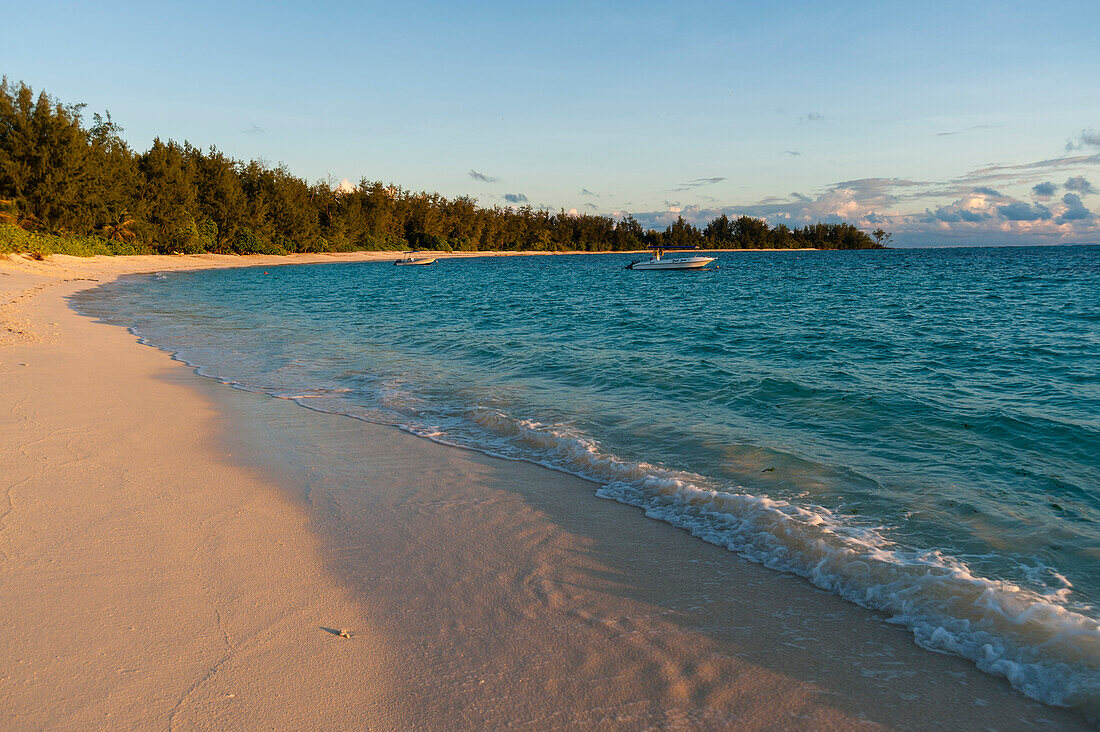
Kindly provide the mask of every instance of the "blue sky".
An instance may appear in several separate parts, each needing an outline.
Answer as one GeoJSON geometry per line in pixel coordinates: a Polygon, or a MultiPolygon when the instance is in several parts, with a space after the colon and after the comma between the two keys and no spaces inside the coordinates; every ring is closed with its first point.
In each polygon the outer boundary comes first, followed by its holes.
{"type": "Polygon", "coordinates": [[[614,215],[632,213],[647,225],[663,226],[680,214],[699,223],[720,213],[753,215],[796,224],[846,219],[866,229],[881,225],[906,245],[1100,242],[1100,2],[659,3],[333,2],[318,8],[286,3],[62,3],[42,0],[5,9],[7,31],[0,46],[0,73],[96,111],[109,109],[134,147],[145,150],[155,135],[218,148],[241,159],[262,158],[312,180],[378,180],[453,196],[471,194],[483,205],[521,204],[614,215]]]}

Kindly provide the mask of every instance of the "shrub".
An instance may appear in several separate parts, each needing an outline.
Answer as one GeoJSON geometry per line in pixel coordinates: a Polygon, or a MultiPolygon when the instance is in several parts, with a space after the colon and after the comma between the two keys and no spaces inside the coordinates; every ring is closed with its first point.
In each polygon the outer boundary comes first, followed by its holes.
{"type": "Polygon", "coordinates": [[[255,254],[286,255],[287,251],[282,247],[264,240],[254,233],[250,228],[244,227],[239,230],[231,248],[234,253],[243,254],[255,254]]]}
{"type": "Polygon", "coordinates": [[[44,234],[28,232],[19,227],[7,224],[0,224],[0,254],[13,253],[27,253],[33,255],[64,254],[85,257],[99,255],[128,255],[153,253],[152,249],[135,241],[121,242],[108,240],[95,236],[87,236],[44,234]]]}

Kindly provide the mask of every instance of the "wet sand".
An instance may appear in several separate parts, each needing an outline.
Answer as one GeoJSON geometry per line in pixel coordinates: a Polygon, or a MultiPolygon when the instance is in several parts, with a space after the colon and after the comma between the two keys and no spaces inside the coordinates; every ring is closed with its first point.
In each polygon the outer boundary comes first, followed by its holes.
{"type": "MultiPolygon", "coordinates": [[[[598,499],[591,483],[542,468],[431,443],[399,431],[233,389],[201,377],[122,330],[78,316],[67,307],[66,295],[127,272],[247,264],[273,266],[306,258],[205,257],[0,259],[0,595],[0,728],[258,728],[482,729],[503,727],[784,729],[931,728],[1064,729],[1088,726],[1074,714],[1035,703],[965,661],[920,650],[904,630],[802,581],[761,568],[626,506],[598,499]]],[[[355,256],[318,255],[316,261],[348,261],[355,256]]]]}

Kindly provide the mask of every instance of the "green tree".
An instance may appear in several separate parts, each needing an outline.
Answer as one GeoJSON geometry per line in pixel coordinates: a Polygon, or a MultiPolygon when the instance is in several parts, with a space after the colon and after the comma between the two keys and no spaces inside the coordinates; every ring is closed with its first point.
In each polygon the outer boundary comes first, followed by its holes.
{"type": "Polygon", "coordinates": [[[725,213],[709,222],[703,231],[703,236],[707,239],[709,246],[716,248],[725,248],[733,245],[736,237],[736,228],[734,222],[731,221],[725,213]]]}
{"type": "Polygon", "coordinates": [[[135,222],[134,219],[129,217],[129,214],[124,212],[117,220],[100,228],[107,241],[116,241],[124,243],[135,238],[135,234],[131,228],[135,222]]]}
{"type": "MultiPolygon", "coordinates": [[[[223,252],[342,251],[354,249],[434,248],[610,251],[655,245],[694,246],[869,248],[885,245],[891,236],[880,229],[872,237],[847,223],[813,224],[794,230],[745,216],[732,220],[723,213],[700,229],[682,217],[662,231],[646,228],[630,215],[616,221],[606,216],[549,211],[528,205],[520,208],[482,207],[471,197],[448,199],[436,193],[416,192],[364,178],[355,187],[337,187],[331,179],[311,185],[281,166],[273,167],[262,161],[239,162],[212,147],[205,151],[190,144],[156,139],[145,153],[134,153],[121,138],[122,130],[107,113],[94,115],[91,125],[83,124],[83,104],[64,104],[22,83],[14,85],[3,78],[0,85],[0,222],[38,231],[97,236],[107,251],[210,251],[223,252]]],[[[100,243],[82,250],[100,251],[100,243]]]]}
{"type": "Polygon", "coordinates": [[[686,247],[699,246],[702,241],[702,236],[697,228],[688,223],[682,216],[678,216],[677,220],[665,229],[663,242],[664,246],[686,247]]]}
{"type": "Polygon", "coordinates": [[[769,229],[767,224],[762,220],[746,216],[741,216],[734,223],[734,243],[737,248],[750,249],[760,249],[768,247],[769,237],[769,229]]]}

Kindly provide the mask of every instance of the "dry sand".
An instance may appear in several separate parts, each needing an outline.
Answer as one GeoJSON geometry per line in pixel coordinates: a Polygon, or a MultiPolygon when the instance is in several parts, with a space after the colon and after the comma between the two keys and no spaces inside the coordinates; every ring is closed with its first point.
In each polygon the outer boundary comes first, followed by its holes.
{"type": "Polygon", "coordinates": [[[1086,727],[1078,716],[1031,702],[962,660],[919,650],[905,631],[797,579],[770,572],[624,506],[594,498],[592,484],[548,470],[437,445],[394,430],[231,389],[200,377],[118,328],[92,322],[68,309],[65,296],[91,284],[133,271],[372,258],[368,255],[245,258],[203,257],[0,260],[0,729],[172,728],[477,729],[512,727],[783,729],[932,728],[1059,729],[1086,727]]]}

